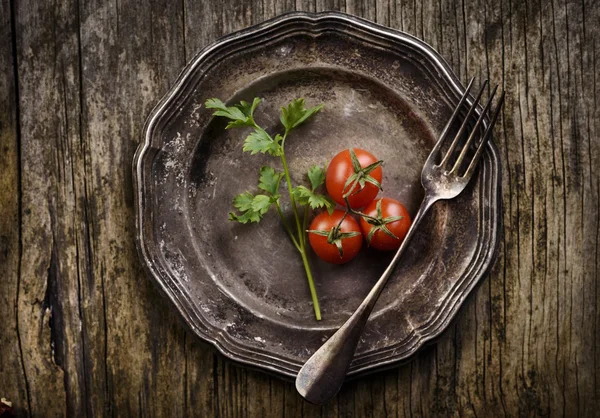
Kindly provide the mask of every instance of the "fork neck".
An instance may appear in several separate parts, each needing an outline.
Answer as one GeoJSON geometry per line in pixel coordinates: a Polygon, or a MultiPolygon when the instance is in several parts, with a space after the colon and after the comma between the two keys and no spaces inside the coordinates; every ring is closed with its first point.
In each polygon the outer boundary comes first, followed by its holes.
{"type": "Polygon", "coordinates": [[[393,264],[395,264],[404,251],[405,248],[417,229],[426,214],[433,205],[436,202],[441,199],[426,192],[424,197],[418,210],[413,219],[410,227],[408,232],[404,239],[402,244],[396,253],[392,261],[393,264]]]}
{"type": "Polygon", "coordinates": [[[367,297],[360,306],[365,305],[366,310],[370,311],[373,307],[380,293],[383,289],[387,281],[408,245],[411,239],[425,215],[434,203],[440,199],[437,197],[426,193],[424,198],[418,210],[413,219],[410,227],[399,248],[388,266],[367,297]]]}

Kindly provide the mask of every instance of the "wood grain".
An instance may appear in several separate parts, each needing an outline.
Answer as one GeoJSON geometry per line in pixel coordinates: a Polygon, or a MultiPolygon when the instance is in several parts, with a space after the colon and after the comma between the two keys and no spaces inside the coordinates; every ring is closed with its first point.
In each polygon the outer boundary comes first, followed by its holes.
{"type": "Polygon", "coordinates": [[[54,3],[29,0],[0,0],[0,108],[0,319],[0,396],[13,401],[20,416],[109,416],[292,417],[503,416],[595,416],[600,405],[598,374],[600,370],[598,290],[600,262],[600,79],[600,4],[595,0],[500,0],[250,0],[115,1],[69,0],[54,3]],[[475,290],[447,331],[403,366],[348,383],[334,401],[320,408],[300,400],[291,383],[233,365],[187,329],[143,272],[135,250],[131,163],[146,115],[194,54],[219,36],[291,10],[322,11],[339,9],[417,35],[440,51],[463,81],[472,75],[502,84],[508,94],[495,139],[502,153],[504,226],[500,258],[491,272],[475,290]]]}
{"type": "Polygon", "coordinates": [[[7,383],[0,383],[0,397],[11,399],[20,399],[19,403],[26,409],[30,409],[27,384],[25,377],[21,342],[18,328],[19,312],[17,308],[20,289],[21,228],[20,209],[20,181],[18,107],[17,108],[18,93],[16,84],[14,55],[16,43],[13,37],[14,27],[14,19],[11,5],[7,2],[0,2],[0,26],[1,36],[5,41],[0,44],[0,71],[3,75],[0,79],[0,275],[2,279],[0,289],[0,316],[3,325],[0,334],[0,380],[7,383]]]}

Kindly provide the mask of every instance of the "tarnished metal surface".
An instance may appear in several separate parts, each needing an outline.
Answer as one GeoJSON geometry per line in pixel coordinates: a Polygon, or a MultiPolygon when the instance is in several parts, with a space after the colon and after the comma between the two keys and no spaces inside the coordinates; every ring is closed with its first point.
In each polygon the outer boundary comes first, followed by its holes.
{"type": "MultiPolygon", "coordinates": [[[[294,377],[302,364],[355,309],[390,261],[391,255],[367,250],[346,266],[331,266],[312,259],[324,320],[315,322],[301,261],[274,214],[268,214],[259,225],[239,225],[226,221],[233,197],[242,191],[256,189],[259,168],[265,164],[279,165],[272,157],[242,154],[241,145],[247,133],[241,130],[224,131],[224,121],[211,118],[211,112],[200,105],[208,98],[216,97],[233,102],[258,96],[264,99],[256,118],[269,129],[277,128],[279,107],[296,97],[304,97],[310,105],[324,103],[325,109],[286,141],[286,155],[296,183],[304,182],[302,175],[310,165],[324,163],[344,147],[365,147],[384,160],[384,195],[401,200],[414,215],[424,195],[419,183],[420,170],[463,88],[437,53],[416,38],[346,15],[293,13],[221,39],[194,58],[148,119],[144,140],[134,159],[137,212],[138,243],[141,257],[153,277],[197,334],[234,360],[294,377]]],[[[475,180],[458,199],[436,205],[427,217],[377,304],[350,367],[350,376],[403,360],[444,329],[474,285],[492,264],[498,240],[500,167],[497,151],[490,143],[475,180]]]]}

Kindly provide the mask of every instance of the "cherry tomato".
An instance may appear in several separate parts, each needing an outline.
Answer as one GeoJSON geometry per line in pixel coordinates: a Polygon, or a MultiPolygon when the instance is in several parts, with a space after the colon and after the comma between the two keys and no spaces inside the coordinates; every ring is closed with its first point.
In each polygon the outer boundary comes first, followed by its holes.
{"type": "Polygon", "coordinates": [[[399,201],[385,197],[372,202],[362,211],[372,219],[362,217],[360,221],[361,231],[371,247],[380,250],[388,251],[398,249],[405,237],[411,224],[411,219],[407,210],[399,201]]]}
{"type": "Polygon", "coordinates": [[[347,194],[349,203],[351,208],[360,208],[365,206],[371,202],[376,196],[380,188],[382,176],[381,162],[376,159],[372,154],[365,150],[357,148],[350,148],[342,151],[335,156],[330,163],[327,169],[326,176],[326,187],[329,195],[339,204],[345,206],[344,195],[347,194]],[[351,152],[355,154],[356,160],[353,159],[351,152]],[[350,178],[353,179],[347,184],[350,178]]]}
{"type": "Polygon", "coordinates": [[[355,258],[362,246],[362,238],[360,226],[356,220],[348,214],[344,217],[345,212],[340,210],[335,210],[331,215],[327,212],[323,212],[315,217],[311,223],[308,235],[311,246],[317,255],[322,259],[327,262],[335,264],[343,264],[355,258]]]}

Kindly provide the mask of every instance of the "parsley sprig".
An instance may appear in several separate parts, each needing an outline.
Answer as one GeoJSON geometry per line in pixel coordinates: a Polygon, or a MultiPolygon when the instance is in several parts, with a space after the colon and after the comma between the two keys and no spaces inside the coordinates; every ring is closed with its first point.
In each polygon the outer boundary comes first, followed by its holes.
{"type": "Polygon", "coordinates": [[[322,109],[322,104],[307,109],[303,98],[296,99],[281,109],[280,120],[283,127],[282,134],[271,135],[255,121],[254,112],[262,100],[256,97],[251,104],[243,101],[233,106],[228,106],[216,97],[205,101],[206,108],[215,110],[213,115],[230,119],[225,129],[244,127],[253,128],[252,132],[245,138],[242,149],[252,155],[259,153],[279,157],[283,172],[269,166],[263,166],[260,170],[258,188],[261,192],[253,193],[247,191],[234,197],[233,205],[237,211],[229,213],[229,220],[244,223],[259,222],[271,207],[275,208],[288,235],[301,256],[304,265],[313,304],[316,319],[321,320],[320,307],[307,254],[306,226],[310,209],[327,209],[331,214],[336,204],[327,196],[318,192],[325,181],[325,168],[315,165],[309,169],[307,175],[310,186],[301,185],[293,186],[285,153],[285,143],[291,131],[305,122],[322,109]],[[279,192],[282,180],[286,182],[290,204],[294,216],[295,231],[287,222],[281,206],[281,196],[279,192]],[[304,209],[301,218],[299,207],[304,209]]]}

